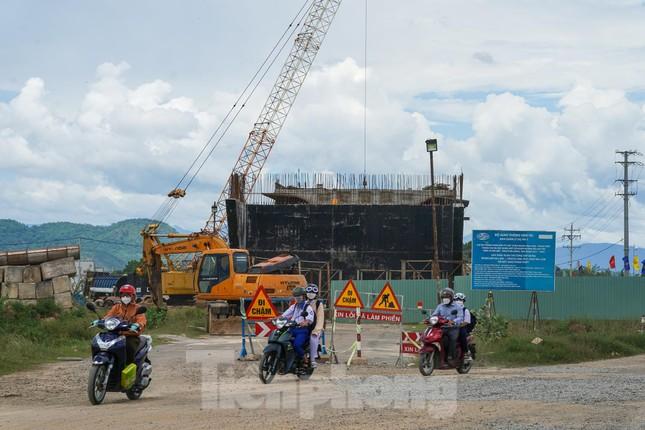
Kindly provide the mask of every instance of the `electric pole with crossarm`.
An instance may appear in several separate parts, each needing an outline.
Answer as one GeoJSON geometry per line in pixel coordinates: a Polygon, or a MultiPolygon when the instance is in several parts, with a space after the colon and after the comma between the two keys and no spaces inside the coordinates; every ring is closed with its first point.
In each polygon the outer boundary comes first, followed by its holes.
{"type": "Polygon", "coordinates": [[[630,156],[643,156],[640,152],[633,150],[620,151],[616,150],[616,154],[621,154],[624,160],[616,161],[616,164],[621,164],[623,167],[623,179],[617,179],[616,182],[622,182],[623,188],[623,193],[617,192],[616,196],[622,196],[624,201],[624,255],[629,262],[629,200],[630,196],[635,196],[636,192],[630,190],[630,184],[638,181],[634,179],[629,179],[629,167],[635,165],[643,165],[643,163],[636,161],[630,161],[630,156]]]}

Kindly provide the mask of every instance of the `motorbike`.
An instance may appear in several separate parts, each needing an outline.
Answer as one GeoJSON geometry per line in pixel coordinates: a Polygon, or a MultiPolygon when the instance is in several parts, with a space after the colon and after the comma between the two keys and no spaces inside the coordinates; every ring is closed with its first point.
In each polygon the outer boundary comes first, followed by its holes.
{"type": "MultiPolygon", "coordinates": [[[[314,368],[310,366],[309,348],[308,341],[305,347],[305,365],[299,368],[296,364],[296,355],[293,347],[290,329],[298,325],[293,321],[289,321],[285,318],[280,317],[274,320],[275,329],[270,333],[267,346],[264,348],[262,357],[259,364],[259,378],[265,384],[270,384],[276,374],[283,375],[289,373],[294,374],[301,380],[308,380],[314,372],[314,368]]],[[[302,315],[306,317],[306,310],[302,315]]]]}
{"type": "Polygon", "coordinates": [[[423,320],[428,326],[424,331],[420,338],[422,345],[419,352],[419,370],[422,375],[426,376],[430,376],[435,369],[445,370],[446,369],[456,369],[458,373],[465,374],[469,372],[473,363],[475,352],[475,346],[471,335],[468,336],[468,346],[471,353],[470,358],[466,358],[465,354],[458,342],[456,346],[456,353],[457,357],[452,364],[447,359],[447,346],[448,338],[444,336],[444,327],[448,326],[449,320],[442,317],[432,316],[423,320]]]}
{"type": "MultiPolygon", "coordinates": [[[[126,366],[126,337],[118,333],[129,330],[130,323],[115,317],[104,319],[100,318],[96,326],[102,331],[93,338],[91,346],[92,354],[92,366],[89,373],[88,382],[88,395],[90,402],[94,405],[102,404],[107,392],[124,392],[130,401],[139,399],[145,389],[149,386],[151,379],[152,365],[147,355],[152,349],[152,337],[144,335],[140,335],[140,344],[135,354],[134,362],[126,366]]],[[[87,303],[86,307],[97,315],[95,304],[87,303]]],[[[137,310],[137,314],[145,313],[147,309],[143,305],[137,310]]]]}

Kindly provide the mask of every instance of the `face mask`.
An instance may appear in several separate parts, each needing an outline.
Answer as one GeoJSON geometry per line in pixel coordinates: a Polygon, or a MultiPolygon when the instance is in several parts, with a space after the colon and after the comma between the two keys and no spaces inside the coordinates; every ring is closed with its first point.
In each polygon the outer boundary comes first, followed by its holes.
{"type": "Polygon", "coordinates": [[[297,296],[295,297],[296,303],[300,303],[304,300],[303,296],[297,296]]]}
{"type": "Polygon", "coordinates": [[[450,298],[443,298],[442,301],[443,304],[446,305],[450,304],[450,298]]]}
{"type": "Polygon", "coordinates": [[[464,302],[459,300],[455,302],[458,303],[456,304],[463,306],[464,304],[464,302]]]}
{"type": "Polygon", "coordinates": [[[306,294],[308,299],[310,300],[314,300],[316,298],[316,294],[314,293],[308,293],[306,294]]]}
{"type": "Polygon", "coordinates": [[[127,305],[131,303],[131,297],[129,296],[125,296],[121,297],[121,303],[125,305],[127,305]]]}

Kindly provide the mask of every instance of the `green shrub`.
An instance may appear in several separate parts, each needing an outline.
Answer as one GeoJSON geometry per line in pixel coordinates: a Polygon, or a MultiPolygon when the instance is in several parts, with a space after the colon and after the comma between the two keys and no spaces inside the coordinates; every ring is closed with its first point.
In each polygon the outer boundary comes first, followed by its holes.
{"type": "Polygon", "coordinates": [[[502,339],[508,335],[508,321],[500,315],[495,315],[489,316],[487,312],[483,308],[477,311],[474,311],[477,319],[477,324],[475,328],[475,333],[477,337],[487,342],[502,339]]]}
{"type": "Polygon", "coordinates": [[[167,308],[149,307],[147,313],[146,311],[147,328],[152,329],[157,328],[164,324],[166,320],[167,314],[167,308]]]}

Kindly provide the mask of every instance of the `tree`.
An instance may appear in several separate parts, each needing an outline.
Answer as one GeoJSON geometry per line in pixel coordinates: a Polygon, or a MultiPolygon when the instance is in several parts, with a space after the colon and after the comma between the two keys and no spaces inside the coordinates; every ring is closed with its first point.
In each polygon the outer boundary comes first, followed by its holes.
{"type": "Polygon", "coordinates": [[[129,260],[128,262],[121,272],[121,273],[130,274],[135,273],[137,267],[142,265],[143,263],[143,259],[136,260],[132,259],[134,260],[129,260]]]}

